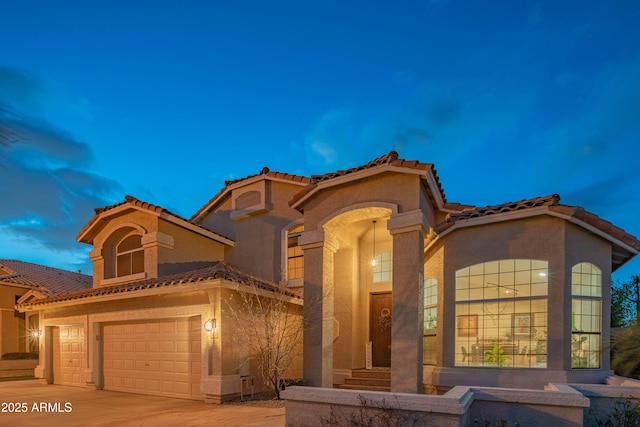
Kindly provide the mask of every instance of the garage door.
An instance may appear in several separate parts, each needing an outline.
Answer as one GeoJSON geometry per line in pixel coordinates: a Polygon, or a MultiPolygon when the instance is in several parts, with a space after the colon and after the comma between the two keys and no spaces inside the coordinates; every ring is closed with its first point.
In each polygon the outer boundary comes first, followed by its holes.
{"type": "Polygon", "coordinates": [[[70,385],[82,385],[81,376],[85,358],[84,330],[83,326],[62,326],[52,328],[53,360],[53,380],[54,384],[70,385]]]}
{"type": "Polygon", "coordinates": [[[200,316],[186,318],[163,319],[107,324],[103,326],[104,357],[103,361],[104,389],[109,390],[194,399],[199,399],[203,397],[200,390],[201,368],[201,335],[200,316]]]}

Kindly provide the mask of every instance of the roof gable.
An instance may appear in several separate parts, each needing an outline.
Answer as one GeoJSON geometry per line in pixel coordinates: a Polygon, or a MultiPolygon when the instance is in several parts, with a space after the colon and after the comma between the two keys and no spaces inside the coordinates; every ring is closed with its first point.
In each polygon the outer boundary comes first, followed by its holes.
{"type": "Polygon", "coordinates": [[[95,208],[95,214],[91,219],[80,231],[77,236],[77,240],[84,243],[92,244],[95,237],[103,228],[107,223],[111,217],[121,214],[128,211],[137,210],[151,214],[189,230],[226,245],[233,246],[234,242],[229,238],[221,235],[194,223],[162,207],[146,202],[140,200],[127,194],[123,202],[101,208],[95,208]]]}
{"type": "Polygon", "coordinates": [[[429,194],[436,206],[440,209],[446,208],[447,203],[445,195],[434,168],[433,164],[420,162],[415,160],[410,160],[399,159],[397,151],[392,151],[363,165],[320,175],[313,175],[308,185],[293,197],[289,204],[296,209],[301,210],[305,202],[316,194],[317,192],[330,187],[348,182],[365,178],[374,175],[386,172],[412,173],[422,175],[426,181],[429,194]]]}
{"type": "Polygon", "coordinates": [[[196,212],[191,217],[189,221],[198,222],[234,189],[262,180],[268,180],[284,182],[291,184],[303,186],[307,185],[311,180],[307,177],[279,172],[271,172],[268,167],[264,167],[259,173],[234,180],[229,180],[225,181],[225,186],[196,212]]]}
{"type": "Polygon", "coordinates": [[[465,208],[458,212],[449,213],[446,219],[434,226],[434,235],[428,240],[433,241],[438,237],[442,237],[457,228],[474,226],[489,223],[539,215],[548,215],[561,218],[577,225],[609,241],[613,246],[614,250],[612,262],[614,270],[640,252],[640,242],[637,238],[618,227],[581,207],[559,204],[560,197],[557,193],[552,195],[544,196],[496,205],[481,207],[465,208]]]}

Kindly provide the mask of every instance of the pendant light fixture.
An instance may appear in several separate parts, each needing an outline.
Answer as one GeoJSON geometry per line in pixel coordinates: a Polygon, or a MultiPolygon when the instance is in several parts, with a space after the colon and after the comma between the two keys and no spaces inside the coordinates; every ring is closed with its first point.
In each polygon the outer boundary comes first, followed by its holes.
{"type": "Polygon", "coordinates": [[[372,221],[373,225],[373,255],[371,263],[372,266],[375,267],[377,263],[376,260],[375,244],[376,236],[376,220],[374,220],[372,221]]]}

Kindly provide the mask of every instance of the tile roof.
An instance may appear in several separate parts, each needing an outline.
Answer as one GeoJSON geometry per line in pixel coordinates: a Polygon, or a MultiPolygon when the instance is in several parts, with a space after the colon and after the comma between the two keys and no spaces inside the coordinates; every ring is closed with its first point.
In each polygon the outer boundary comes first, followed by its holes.
{"type": "Polygon", "coordinates": [[[436,226],[443,230],[451,226],[456,222],[461,220],[482,217],[501,213],[512,212],[542,206],[546,206],[557,205],[560,199],[559,194],[552,194],[552,195],[521,200],[514,202],[509,202],[497,205],[493,205],[482,207],[475,207],[463,209],[461,212],[449,213],[444,221],[436,226]]]}
{"type": "Polygon", "coordinates": [[[302,294],[297,291],[251,275],[222,261],[218,261],[207,267],[164,277],[145,279],[140,281],[101,287],[84,290],[53,296],[38,300],[32,300],[22,306],[32,307],[52,303],[74,301],[91,302],[90,298],[108,295],[127,294],[131,297],[135,297],[137,292],[152,289],[168,288],[182,286],[184,291],[188,291],[191,284],[217,279],[222,279],[242,285],[254,284],[259,288],[264,290],[281,292],[285,295],[298,299],[302,299],[302,294]]]}
{"type": "Polygon", "coordinates": [[[273,172],[265,165],[259,173],[233,180],[226,180],[224,187],[191,216],[190,220],[193,221],[205,212],[213,205],[215,201],[228,191],[228,187],[241,182],[263,175],[270,178],[290,181],[296,183],[308,184],[310,182],[310,178],[293,174],[278,172],[273,172]]]}
{"type": "Polygon", "coordinates": [[[77,236],[77,240],[90,229],[98,221],[101,214],[127,204],[159,214],[166,214],[206,231],[228,240],[233,240],[227,237],[206,228],[174,213],[162,207],[146,202],[140,200],[130,195],[126,195],[124,201],[111,205],[100,208],[94,208],[95,214],[91,219],[80,231],[77,236]]]}
{"type": "Polygon", "coordinates": [[[397,151],[390,151],[390,152],[371,161],[366,164],[351,168],[337,171],[320,175],[315,175],[311,176],[310,183],[305,188],[295,195],[289,203],[290,207],[294,205],[317,187],[319,183],[356,173],[365,170],[372,169],[376,167],[388,165],[403,168],[428,171],[432,171],[436,180],[437,186],[444,202],[446,202],[446,198],[439,179],[437,175],[433,164],[420,162],[415,160],[410,161],[399,158],[397,151]]]}
{"type": "Polygon", "coordinates": [[[634,236],[628,233],[623,229],[614,225],[610,222],[605,220],[594,214],[587,211],[583,208],[578,206],[572,206],[559,204],[550,206],[549,210],[561,214],[566,215],[579,220],[617,239],[640,252],[640,241],[634,236]]]}
{"type": "Polygon", "coordinates": [[[544,196],[496,205],[466,209],[459,212],[448,214],[446,219],[440,223],[434,226],[434,231],[439,234],[452,227],[459,221],[511,212],[520,211],[545,206],[552,212],[579,220],[588,225],[624,243],[637,251],[640,251],[640,241],[635,237],[627,233],[622,229],[588,211],[581,207],[565,205],[559,203],[560,197],[557,193],[552,195],[544,196]]]}
{"type": "Polygon", "coordinates": [[[91,288],[93,284],[92,277],[78,272],[74,272],[16,260],[0,259],[0,283],[16,284],[29,286],[45,295],[52,296],[59,295],[65,293],[91,288]]]}
{"type": "Polygon", "coordinates": [[[265,166],[259,173],[251,175],[241,178],[233,180],[225,180],[225,186],[229,186],[234,184],[240,182],[259,176],[264,175],[272,178],[279,179],[287,180],[296,182],[307,183],[311,181],[308,177],[295,175],[287,173],[277,172],[272,172],[269,168],[265,166]]]}

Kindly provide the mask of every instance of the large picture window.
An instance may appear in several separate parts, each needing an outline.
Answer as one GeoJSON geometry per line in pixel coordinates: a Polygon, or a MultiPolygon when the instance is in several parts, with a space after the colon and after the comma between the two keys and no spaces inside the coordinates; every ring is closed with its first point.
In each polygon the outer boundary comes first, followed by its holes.
{"type": "Polygon", "coordinates": [[[602,277],[601,270],[596,266],[590,263],[580,263],[572,267],[572,293],[571,346],[572,368],[600,368],[601,335],[602,327],[602,277]]]}
{"type": "Polygon", "coordinates": [[[548,261],[525,259],[505,259],[473,265],[456,271],[456,326],[455,330],[456,366],[468,366],[524,368],[546,368],[547,344],[547,306],[548,284],[548,261]]]}

